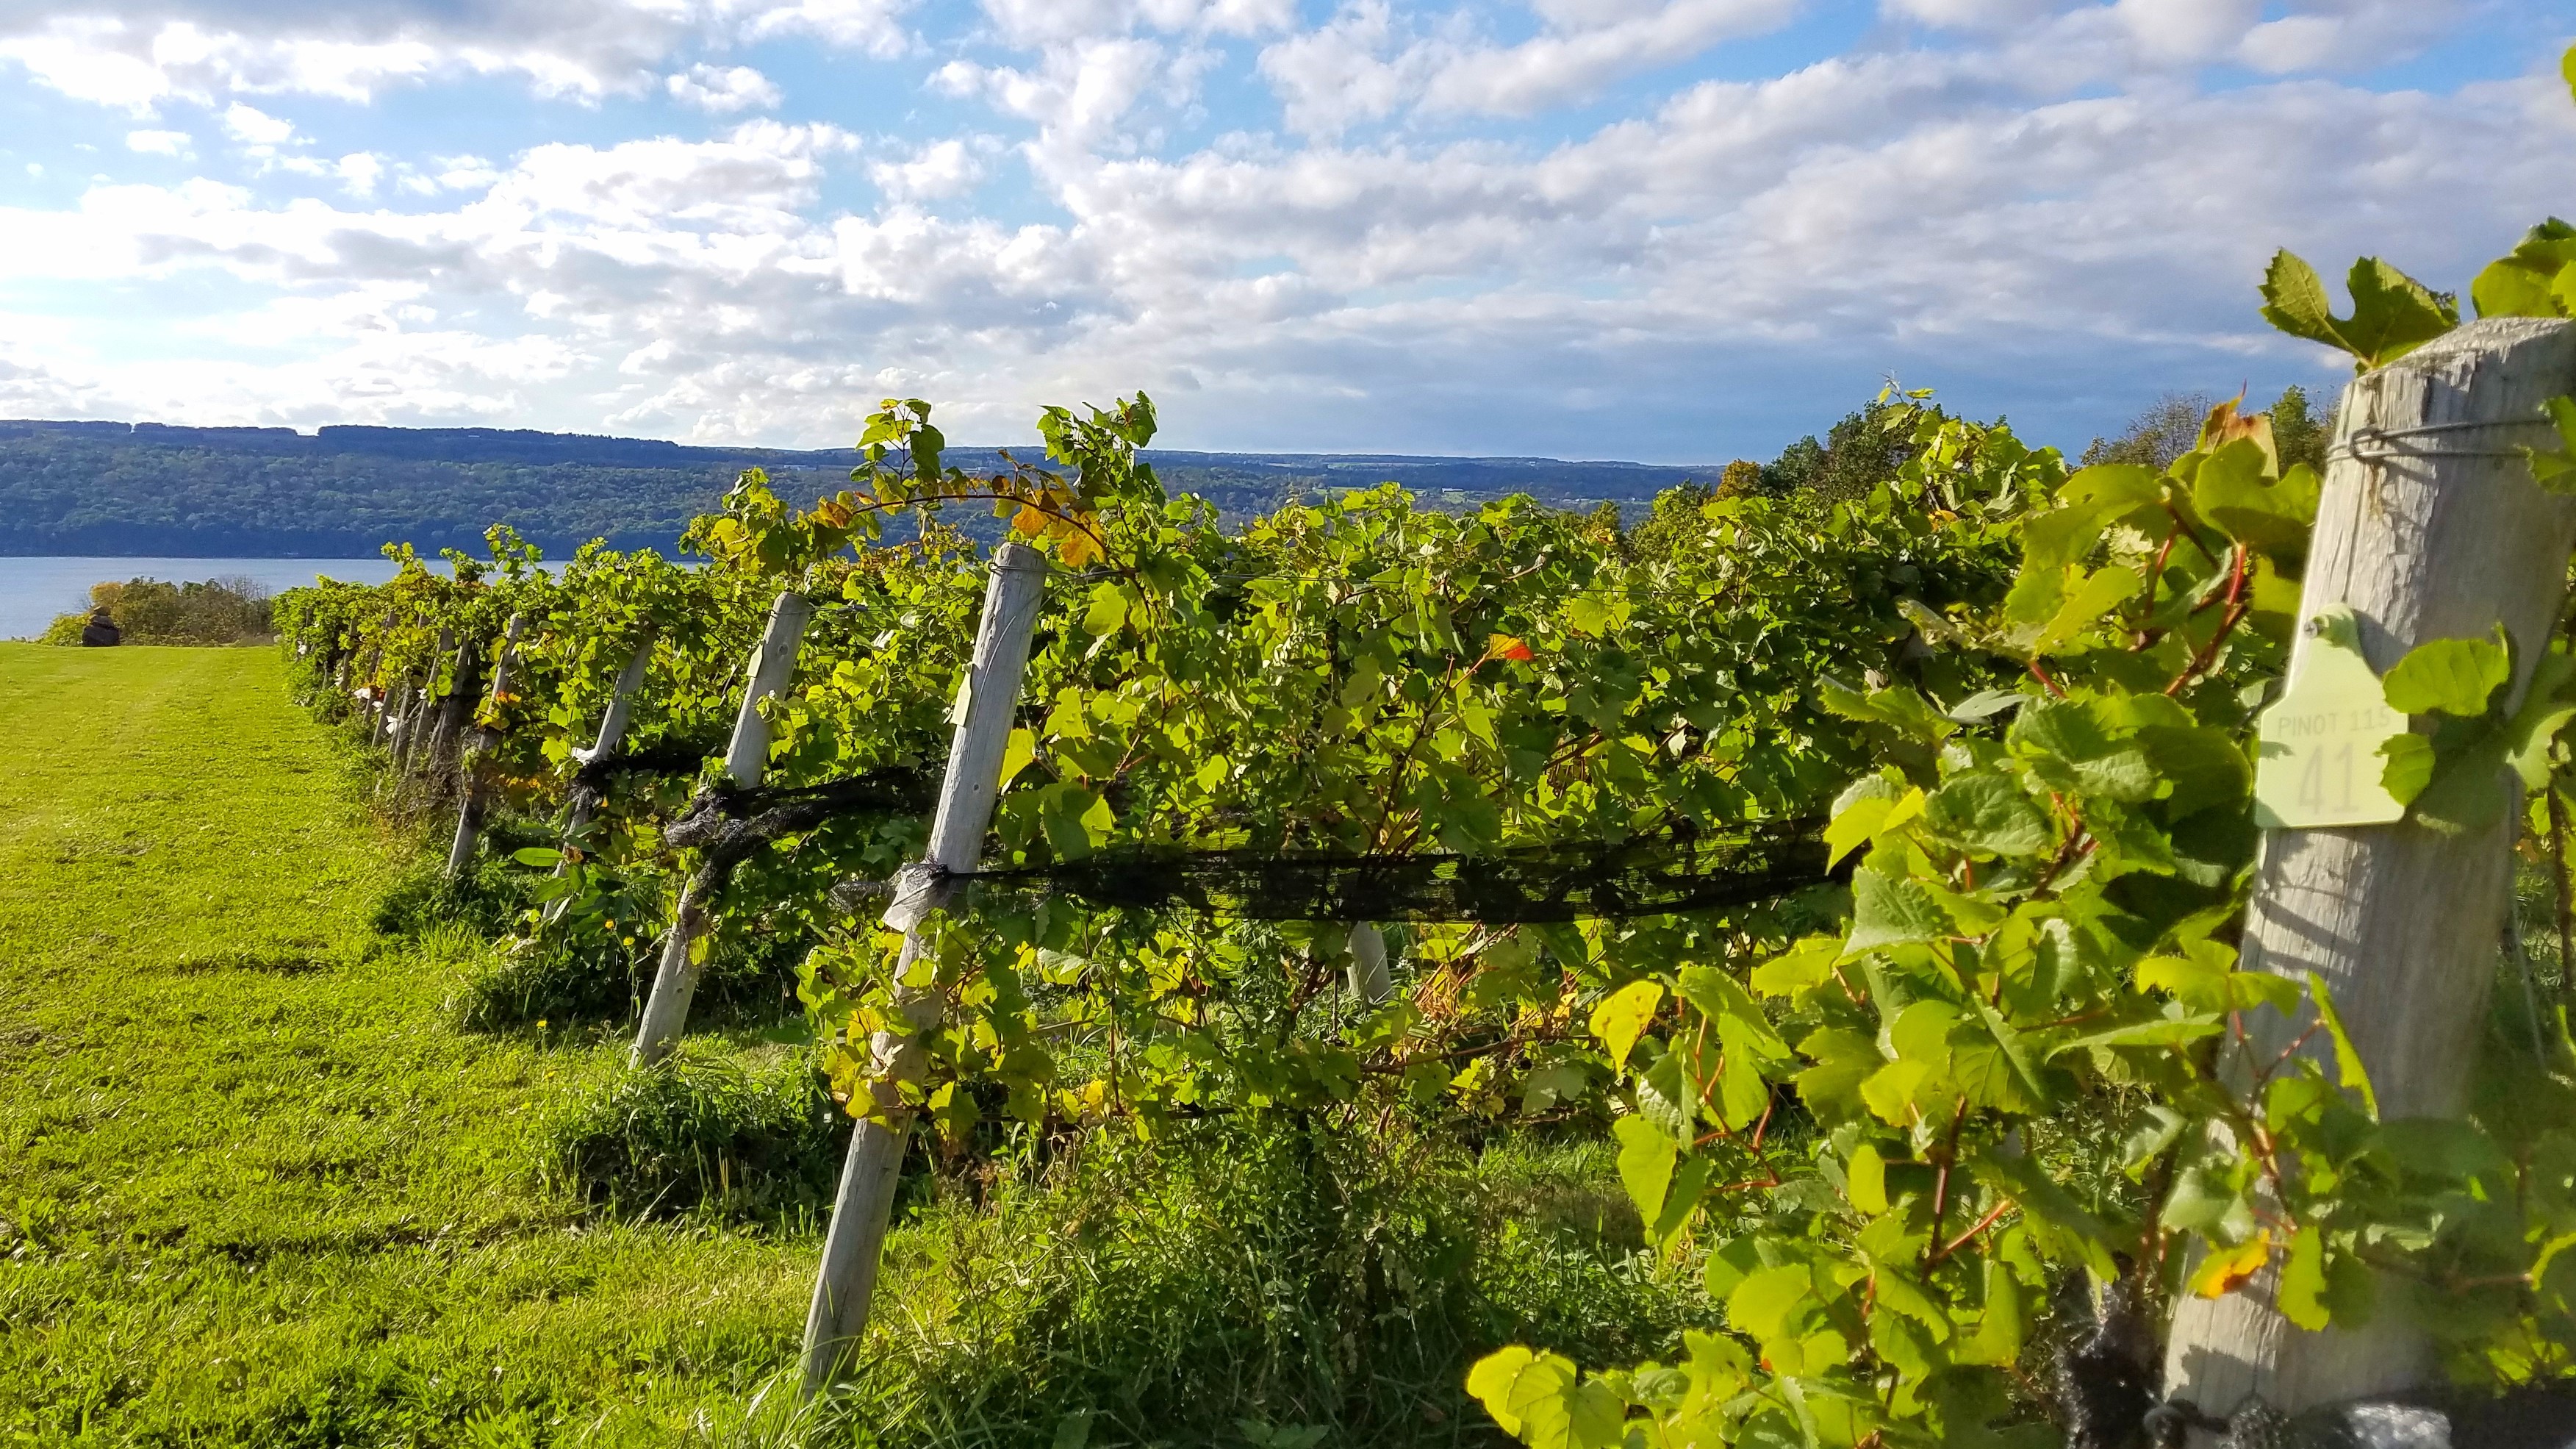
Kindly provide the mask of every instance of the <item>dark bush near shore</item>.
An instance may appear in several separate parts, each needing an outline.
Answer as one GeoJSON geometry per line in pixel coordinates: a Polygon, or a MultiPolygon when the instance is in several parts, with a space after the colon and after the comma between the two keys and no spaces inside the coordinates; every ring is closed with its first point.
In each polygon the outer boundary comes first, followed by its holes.
{"type": "Polygon", "coordinates": [[[273,633],[270,598],[266,588],[244,577],[180,583],[146,579],[98,583],[91,588],[92,611],[58,616],[43,637],[44,643],[81,645],[83,630],[97,610],[104,609],[122,634],[122,644],[223,645],[266,641],[273,633]]]}

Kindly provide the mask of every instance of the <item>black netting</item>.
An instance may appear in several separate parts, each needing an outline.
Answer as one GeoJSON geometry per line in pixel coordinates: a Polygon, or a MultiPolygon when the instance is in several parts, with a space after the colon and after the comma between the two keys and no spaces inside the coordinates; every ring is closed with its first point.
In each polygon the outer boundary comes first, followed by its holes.
{"type": "Polygon", "coordinates": [[[949,878],[978,888],[1065,894],[1094,904],[1145,909],[1183,907],[1237,919],[1534,923],[1681,913],[1768,901],[1833,879],[1815,821],[1770,822],[1725,836],[1664,836],[1519,848],[1480,856],[1440,853],[1375,855],[1122,847],[1046,867],[984,871],[949,878]]]}
{"type": "Polygon", "coordinates": [[[899,767],[809,786],[744,788],[721,784],[700,789],[685,812],[663,831],[668,845],[703,851],[706,868],[719,874],[781,836],[803,832],[841,815],[924,813],[935,803],[937,782],[919,770],[899,767]]]}
{"type": "Polygon", "coordinates": [[[604,795],[613,777],[630,774],[666,775],[695,774],[709,757],[723,749],[723,739],[711,741],[681,741],[664,743],[638,751],[616,751],[583,759],[572,778],[572,789],[595,797],[604,795]]]}

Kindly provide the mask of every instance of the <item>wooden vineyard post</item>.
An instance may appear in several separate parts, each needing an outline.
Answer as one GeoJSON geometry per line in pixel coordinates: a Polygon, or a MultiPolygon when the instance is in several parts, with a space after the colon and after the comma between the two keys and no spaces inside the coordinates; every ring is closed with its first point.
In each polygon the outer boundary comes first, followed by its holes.
{"type": "Polygon", "coordinates": [[[407,672],[399,677],[393,693],[392,738],[392,760],[394,775],[398,777],[408,770],[412,756],[416,753],[418,719],[426,698],[426,686],[414,688],[407,672]]]}
{"type": "MultiPolygon", "coordinates": [[[[924,861],[903,872],[883,922],[906,932],[897,971],[913,962],[927,944],[914,932],[919,919],[948,901],[952,887],[942,874],[977,870],[999,789],[1000,774],[1035,625],[1042,606],[1047,565],[1044,555],[1024,544],[1007,543],[993,557],[973,656],[961,689],[960,709],[924,861]]],[[[895,1083],[919,1080],[924,1068],[916,1036],[938,1029],[942,1009],[936,993],[897,991],[896,1007],[908,1026],[907,1033],[881,1032],[874,1037],[876,1115],[860,1120],[844,1161],[805,1332],[803,1395],[809,1399],[830,1380],[864,1332],[910,1127],[910,1111],[902,1104],[895,1083]]]]}
{"type": "Polygon", "coordinates": [[[1352,957],[1348,983],[1354,995],[1365,1005],[1374,1006],[1384,1003],[1393,993],[1392,979],[1382,930],[1374,924],[1359,923],[1349,927],[1349,946],[1352,957]]]}
{"type": "MultiPolygon", "coordinates": [[[[496,745],[499,737],[490,731],[478,731],[468,743],[465,754],[458,821],[446,867],[447,880],[460,880],[471,865],[490,797],[483,780],[480,757],[496,745]]],[[[493,676],[489,699],[495,709],[503,704],[508,692],[523,620],[515,615],[509,620],[493,676]]]]}
{"type": "Polygon", "coordinates": [[[426,757],[431,715],[436,702],[432,689],[435,670],[425,671],[422,682],[412,689],[412,697],[403,722],[403,740],[402,763],[408,773],[423,768],[426,757]]]}
{"type": "MultiPolygon", "coordinates": [[[[479,650],[472,640],[456,645],[451,660],[448,690],[439,703],[428,742],[428,752],[421,764],[435,782],[443,782],[455,762],[464,733],[480,691],[479,650]]],[[[447,636],[442,636],[442,654],[446,653],[447,636]]],[[[443,792],[443,783],[433,787],[443,792]]]]}
{"type": "MultiPolygon", "coordinates": [[[[631,721],[633,698],[645,679],[654,648],[654,638],[648,633],[636,646],[618,679],[593,745],[586,751],[576,751],[574,757],[583,767],[616,754],[631,721]]],[[[566,853],[574,850],[596,809],[598,796],[588,789],[576,788],[559,844],[566,853]]],[[[569,895],[555,899],[545,908],[544,919],[549,923],[560,919],[574,902],[569,895]]],[[[567,869],[568,862],[558,864],[555,872],[559,877],[567,869]]]]}
{"type": "MultiPolygon", "coordinates": [[[[642,685],[653,653],[654,641],[649,635],[637,645],[618,678],[592,748],[575,756],[584,766],[616,754],[632,719],[633,698],[642,685]]],[[[568,847],[587,825],[595,809],[595,799],[587,793],[576,793],[562,839],[568,847]]]]}
{"type": "MultiPolygon", "coordinates": [[[[2537,488],[2514,446],[2545,444],[2541,401],[2576,390],[2576,325],[2556,320],[2490,319],[2467,325],[2352,384],[2344,398],[2306,569],[2300,619],[2346,604],[2358,615],[2361,651],[2381,674],[2418,643],[2445,637],[2488,637],[2500,623],[2511,636],[2517,704],[2557,620],[2576,527],[2576,501],[2537,488]]],[[[2496,945],[2509,907],[2517,815],[2512,777],[2499,767],[2493,787],[2506,802],[2494,823],[2466,836],[2441,834],[2411,819],[2390,825],[2269,831],[2241,944],[2245,968],[2322,979],[2371,1079],[2383,1120],[2461,1115],[2486,1010],[2496,945]]],[[[2357,1328],[2311,1332],[2294,1327],[2277,1309],[2279,1255],[2241,1288],[2213,1300],[2185,1293],[2175,1312],[2165,1363],[2165,1391],[2224,1417],[2254,1394],[2286,1413],[2344,1398],[2432,1384],[2439,1377],[2424,1333],[2388,1311],[2357,1328]]],[[[2248,1014],[2249,1061],[2269,1061],[2306,1026],[2267,1011],[2248,1014]]],[[[2293,669],[2324,642],[2303,631],[2294,648],[2293,669]]]]}
{"type": "Polygon", "coordinates": [[[396,611],[388,610],[384,616],[377,634],[367,651],[365,664],[358,671],[359,677],[367,681],[372,697],[365,703],[370,744],[385,744],[385,724],[390,708],[389,688],[377,679],[383,663],[384,639],[396,622],[396,611]]]}
{"type": "MultiPolygon", "coordinates": [[[[762,639],[752,658],[743,700],[725,758],[724,776],[737,786],[756,787],[765,773],[770,734],[760,704],[782,692],[792,677],[804,632],[815,610],[812,601],[792,586],[777,597],[762,639]]],[[[666,1058],[682,1033],[700,971],[692,951],[706,921],[695,873],[683,887],[660,957],[655,979],[632,1050],[633,1066],[650,1066],[666,1058]]]]}
{"type": "Polygon", "coordinates": [[[405,771],[429,768],[430,761],[427,747],[431,712],[437,700],[434,692],[440,660],[448,656],[454,647],[452,630],[441,627],[435,647],[413,699],[405,710],[397,755],[397,765],[405,771]]]}

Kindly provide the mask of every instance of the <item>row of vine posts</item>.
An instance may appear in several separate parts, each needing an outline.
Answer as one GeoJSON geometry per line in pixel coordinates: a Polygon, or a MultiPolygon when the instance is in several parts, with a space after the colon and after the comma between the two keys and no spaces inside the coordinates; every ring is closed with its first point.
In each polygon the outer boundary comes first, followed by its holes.
{"type": "MultiPolygon", "coordinates": [[[[2340,414],[2305,573],[2288,683],[2294,700],[2335,650],[2356,650],[2378,675],[2428,640],[2483,636],[2499,625],[2510,641],[2512,710],[2547,659],[2576,545],[2576,498],[2532,484],[2516,431],[2543,424],[2543,401],[2576,391],[2576,323],[2509,316],[2471,323],[2356,380],[2340,414]],[[2358,632],[2346,638],[2331,621],[2348,612],[2358,632]]],[[[2507,926],[2518,812],[2506,809],[2464,837],[2409,819],[2303,826],[2282,822],[2266,832],[2242,945],[2244,967],[2324,984],[2352,1047],[2368,1065],[2374,1112],[2393,1118],[2461,1116],[2498,942],[2507,926]]],[[[2271,1261],[2230,1293],[2182,1296],[2163,1360],[2165,1392],[2220,1407],[2256,1394],[2285,1409],[2419,1386],[2434,1372],[2424,1334],[2388,1314],[2357,1328],[2301,1329],[2279,1308],[2279,1268],[2271,1261]]],[[[902,872],[882,923],[906,933],[898,978],[921,950],[911,928],[950,899],[950,875],[979,868],[1049,569],[1043,554],[1015,541],[993,552],[974,649],[949,720],[955,725],[925,859],[902,872]]],[[[876,1035],[875,1110],[861,1115],[842,1170],[805,1329],[801,1387],[809,1397],[826,1386],[863,1334],[912,1120],[899,1086],[920,1076],[918,1039],[938,1026],[934,993],[897,992],[909,1033],[876,1035]]],[[[477,742],[455,757],[481,691],[476,648],[441,633],[432,677],[403,680],[365,705],[371,736],[390,745],[396,771],[461,772],[459,819],[446,866],[451,877],[470,869],[489,797],[476,781],[477,742]]],[[[787,688],[814,604],[792,585],[779,595],[749,666],[722,776],[732,786],[757,787],[770,758],[766,704],[787,688]]],[[[705,905],[694,879],[682,890],[632,1050],[637,1067],[663,1060],[680,1037],[697,977],[705,905]]],[[[2296,1016],[2247,1012],[2229,1046],[2237,1070],[2328,1048],[2310,1006],[2296,1016]]],[[[652,647],[649,636],[637,645],[587,756],[616,753],[652,647]]],[[[1384,944],[1373,926],[1351,922],[1353,990],[1374,1000],[1390,991],[1384,944]]],[[[509,694],[519,623],[512,619],[489,684],[494,700],[509,694]]],[[[576,790],[567,839],[585,825],[584,797],[576,790]]]]}

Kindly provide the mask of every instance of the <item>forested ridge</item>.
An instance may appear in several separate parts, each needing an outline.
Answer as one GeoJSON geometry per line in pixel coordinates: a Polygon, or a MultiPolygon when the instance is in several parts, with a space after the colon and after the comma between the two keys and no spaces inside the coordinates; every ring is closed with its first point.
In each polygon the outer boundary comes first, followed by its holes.
{"type": "MultiPolygon", "coordinates": [[[[369,555],[389,539],[426,551],[475,545],[495,520],[556,553],[600,537],[621,548],[672,545],[691,517],[711,510],[743,467],[760,465],[793,494],[832,492],[857,460],[855,451],[692,447],[654,440],[477,428],[326,427],[309,436],[281,428],[187,428],[148,424],[0,420],[0,555],[369,555]]],[[[1301,494],[1398,480],[1436,502],[1478,500],[1520,491],[1561,507],[1645,506],[1658,492],[1722,470],[1614,462],[1312,454],[1233,454],[1156,450],[1150,460],[1177,489],[1207,497],[1229,516],[1255,516],[1301,494]]],[[[999,449],[959,448],[951,456],[977,472],[1004,468],[999,449]]]]}

